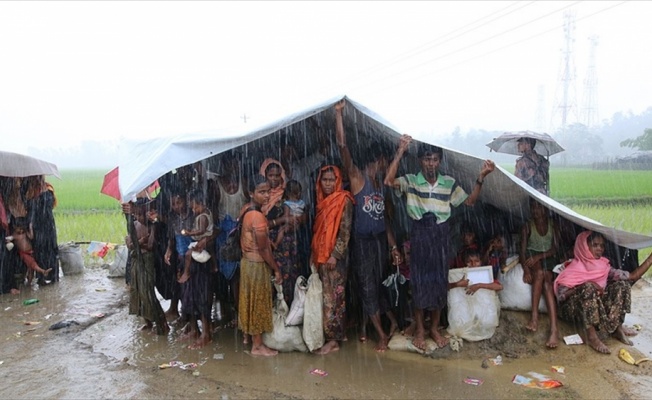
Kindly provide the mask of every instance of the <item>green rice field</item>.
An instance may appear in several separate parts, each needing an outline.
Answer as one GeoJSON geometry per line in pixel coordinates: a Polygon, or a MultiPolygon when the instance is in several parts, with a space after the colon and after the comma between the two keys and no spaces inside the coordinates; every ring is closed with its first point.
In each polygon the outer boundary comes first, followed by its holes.
{"type": "MultiPolygon", "coordinates": [[[[552,197],[583,215],[607,225],[623,230],[652,236],[652,171],[609,171],[574,168],[553,168],[551,172],[551,193],[552,197]]],[[[106,170],[63,170],[61,180],[51,177],[47,180],[53,184],[58,200],[58,205],[55,211],[59,243],[72,241],[78,242],[97,241],[115,243],[123,243],[126,232],[126,223],[117,200],[99,193],[106,170]]],[[[652,252],[652,248],[639,250],[639,257],[641,261],[652,252]]]]}

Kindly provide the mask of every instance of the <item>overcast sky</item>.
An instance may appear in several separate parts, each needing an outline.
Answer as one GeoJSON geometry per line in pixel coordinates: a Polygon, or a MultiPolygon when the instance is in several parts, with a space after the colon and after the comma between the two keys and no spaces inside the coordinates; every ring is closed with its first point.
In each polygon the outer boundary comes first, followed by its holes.
{"type": "Polygon", "coordinates": [[[517,130],[535,129],[540,86],[544,91],[547,130],[554,129],[554,113],[564,41],[564,12],[572,11],[575,22],[573,52],[576,74],[576,99],[579,111],[583,108],[584,83],[589,59],[589,36],[597,34],[596,62],[599,117],[604,119],[621,110],[638,113],[651,106],[652,36],[649,31],[652,2],[558,2],[439,1],[427,2],[151,2],[2,2],[0,6],[0,149],[24,153],[34,148],[75,146],[81,140],[118,140],[125,137],[144,138],[189,132],[242,128],[244,114],[251,125],[268,122],[344,93],[415,137],[434,138],[449,134],[455,129],[517,130]]]}

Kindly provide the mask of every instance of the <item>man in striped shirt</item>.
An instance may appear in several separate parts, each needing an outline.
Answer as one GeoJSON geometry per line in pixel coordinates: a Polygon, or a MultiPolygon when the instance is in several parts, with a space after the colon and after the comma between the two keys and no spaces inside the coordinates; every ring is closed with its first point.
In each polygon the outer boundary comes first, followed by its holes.
{"type": "Polygon", "coordinates": [[[439,333],[438,327],[441,311],[447,303],[448,277],[448,256],[450,241],[448,220],[451,214],[451,208],[464,204],[470,206],[474,205],[480,193],[485,177],[494,170],[495,166],[491,160],[485,160],[470,196],[466,193],[453,177],[438,173],[443,154],[443,149],[424,143],[419,144],[418,154],[421,170],[418,174],[408,174],[396,179],[396,175],[401,158],[410,145],[412,138],[404,134],[400,140],[399,147],[394,159],[388,168],[384,183],[396,190],[398,195],[406,195],[407,214],[412,220],[410,236],[411,246],[410,272],[415,314],[416,329],[413,341],[414,346],[425,351],[426,346],[423,310],[431,312],[431,325],[429,335],[440,348],[448,345],[448,340],[439,333]]]}

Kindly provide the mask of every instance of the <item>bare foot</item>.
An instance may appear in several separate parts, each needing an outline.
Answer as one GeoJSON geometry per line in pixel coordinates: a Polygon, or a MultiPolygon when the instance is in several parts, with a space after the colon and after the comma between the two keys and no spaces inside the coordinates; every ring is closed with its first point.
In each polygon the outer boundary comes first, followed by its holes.
{"type": "Polygon", "coordinates": [[[190,278],[189,274],[183,273],[178,279],[177,281],[180,283],[184,283],[190,278]]]}
{"type": "Polygon", "coordinates": [[[184,341],[195,340],[199,338],[199,333],[194,330],[190,330],[192,331],[185,332],[181,334],[177,340],[178,341],[182,342],[184,341]]]}
{"type": "Polygon", "coordinates": [[[264,345],[261,345],[257,347],[252,347],[251,354],[257,356],[274,356],[278,354],[278,351],[270,349],[264,345]]]}
{"type": "Polygon", "coordinates": [[[380,338],[375,348],[373,349],[377,352],[381,353],[385,352],[388,348],[388,344],[389,338],[386,336],[384,336],[380,338]]]}
{"type": "Polygon", "coordinates": [[[531,319],[528,323],[525,328],[529,331],[534,332],[536,332],[538,328],[538,320],[536,319],[531,319]]]}
{"type": "Polygon", "coordinates": [[[15,295],[16,295],[20,294],[20,290],[14,288],[10,290],[10,294],[15,295]]]}
{"type": "Polygon", "coordinates": [[[416,328],[416,322],[412,321],[410,325],[402,332],[404,336],[409,337],[413,336],[416,328]]]}
{"type": "Polygon", "coordinates": [[[188,346],[189,349],[198,349],[202,348],[213,340],[211,338],[209,335],[204,335],[202,334],[196,341],[188,346]]]}
{"type": "Polygon", "coordinates": [[[615,338],[623,343],[627,345],[633,345],[633,342],[628,338],[626,333],[621,324],[612,335],[615,338]]]}
{"type": "Polygon", "coordinates": [[[557,330],[553,330],[555,331],[551,331],[550,336],[547,342],[546,341],[546,346],[551,349],[557,348],[559,339],[557,330]]]}
{"type": "Polygon", "coordinates": [[[443,348],[447,346],[449,342],[448,338],[442,336],[436,328],[431,328],[430,333],[430,337],[434,340],[438,347],[439,348],[443,348]]]}
{"type": "Polygon", "coordinates": [[[631,336],[630,337],[638,335],[638,331],[632,328],[624,326],[625,325],[620,325],[620,329],[621,328],[623,333],[627,336],[631,336]]]}
{"type": "Polygon", "coordinates": [[[151,323],[147,323],[138,329],[141,331],[151,330],[153,328],[153,324],[151,323]]]}
{"type": "Polygon", "coordinates": [[[425,333],[426,332],[420,331],[416,331],[413,338],[412,343],[417,349],[424,351],[426,350],[425,333]]]}
{"type": "Polygon", "coordinates": [[[610,350],[602,341],[598,340],[600,339],[596,336],[592,337],[587,337],[587,342],[591,348],[592,348],[598,352],[604,354],[610,354],[610,350]]]}
{"type": "Polygon", "coordinates": [[[244,334],[243,337],[243,344],[245,345],[249,344],[250,335],[246,334],[244,334]]]}
{"type": "Polygon", "coordinates": [[[319,349],[315,351],[315,355],[316,354],[324,355],[329,353],[338,351],[340,349],[338,344],[336,340],[331,340],[319,349]]]}

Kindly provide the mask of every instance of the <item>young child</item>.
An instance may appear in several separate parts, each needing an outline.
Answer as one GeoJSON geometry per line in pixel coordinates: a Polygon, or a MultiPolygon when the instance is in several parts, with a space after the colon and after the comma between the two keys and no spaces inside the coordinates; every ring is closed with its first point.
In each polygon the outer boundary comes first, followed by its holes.
{"type": "Polygon", "coordinates": [[[459,249],[455,258],[449,268],[463,268],[465,265],[464,258],[464,254],[469,250],[479,250],[476,233],[474,231],[469,225],[464,224],[461,228],[460,232],[462,240],[462,245],[460,249],[459,249]]]}
{"type": "Polygon", "coordinates": [[[185,260],[183,274],[179,277],[178,282],[183,283],[187,281],[190,277],[190,267],[192,260],[192,255],[195,245],[201,240],[205,238],[210,238],[213,234],[213,229],[214,225],[212,215],[210,211],[206,206],[203,194],[200,190],[195,190],[190,194],[189,199],[190,206],[195,216],[193,227],[191,231],[182,230],[180,235],[189,236],[195,241],[189,245],[189,247],[185,254],[185,260]]]}
{"type": "Polygon", "coordinates": [[[483,254],[483,259],[484,265],[491,265],[494,278],[496,279],[507,259],[507,246],[505,238],[502,233],[496,233],[491,239],[487,245],[483,254]]]}
{"type": "MultiPolygon", "coordinates": [[[[305,217],[305,209],[306,205],[302,198],[302,186],[297,180],[291,180],[287,182],[284,195],[285,200],[283,204],[284,212],[284,216],[288,216],[295,217],[302,221],[305,217]]],[[[274,248],[278,247],[282,241],[286,233],[292,230],[294,227],[288,224],[283,224],[279,229],[276,239],[272,244],[274,248]]]]}
{"type": "Polygon", "coordinates": [[[559,241],[559,232],[557,226],[550,217],[547,209],[533,198],[530,198],[530,209],[531,219],[524,224],[521,233],[521,244],[519,260],[523,268],[523,281],[532,285],[532,304],[531,319],[525,328],[534,333],[538,328],[539,301],[543,293],[550,320],[550,336],[546,343],[547,348],[557,348],[559,339],[558,335],[556,305],[556,300],[553,288],[553,276],[552,269],[558,264],[557,249],[559,241]]]}
{"type": "MultiPolygon", "coordinates": [[[[469,286],[467,281],[466,293],[471,295],[475,293],[478,289],[486,289],[495,291],[499,291],[503,289],[502,284],[498,281],[497,277],[497,273],[494,268],[493,279],[495,280],[491,283],[476,283],[469,286]]],[[[481,260],[480,253],[476,250],[469,250],[464,254],[464,259],[466,267],[479,267],[483,265],[481,260]]]]}
{"type": "Polygon", "coordinates": [[[33,229],[31,223],[28,223],[25,218],[18,218],[15,220],[12,238],[13,242],[17,248],[20,258],[24,262],[28,269],[27,276],[28,285],[30,286],[35,272],[42,274],[46,277],[52,270],[52,268],[45,270],[39,266],[33,255],[33,250],[31,241],[33,238],[33,229]]]}

